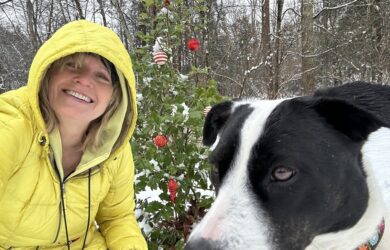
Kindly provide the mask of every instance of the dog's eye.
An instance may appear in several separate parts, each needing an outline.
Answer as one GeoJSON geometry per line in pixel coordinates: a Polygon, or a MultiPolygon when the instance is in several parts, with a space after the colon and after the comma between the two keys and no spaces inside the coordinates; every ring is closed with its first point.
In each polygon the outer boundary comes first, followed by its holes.
{"type": "Polygon", "coordinates": [[[295,171],[292,169],[288,167],[281,166],[279,167],[275,167],[277,168],[273,169],[271,176],[271,180],[274,181],[287,181],[292,178],[295,174],[295,171]]]}

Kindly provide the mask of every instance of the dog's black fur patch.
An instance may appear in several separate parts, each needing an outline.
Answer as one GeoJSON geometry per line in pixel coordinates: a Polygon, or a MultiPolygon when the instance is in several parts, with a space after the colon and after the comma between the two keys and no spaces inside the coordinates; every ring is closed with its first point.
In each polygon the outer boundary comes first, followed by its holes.
{"type": "Polygon", "coordinates": [[[230,167],[236,151],[239,146],[239,140],[240,138],[239,131],[243,124],[242,121],[245,120],[252,111],[253,110],[246,105],[238,106],[232,113],[232,102],[228,101],[220,104],[216,106],[216,109],[213,108],[207,116],[204,128],[204,144],[210,146],[215,142],[218,133],[220,133],[223,138],[210,155],[209,158],[210,163],[214,166],[212,171],[212,175],[217,173],[216,178],[213,178],[213,183],[217,191],[223,179],[230,167]]]}

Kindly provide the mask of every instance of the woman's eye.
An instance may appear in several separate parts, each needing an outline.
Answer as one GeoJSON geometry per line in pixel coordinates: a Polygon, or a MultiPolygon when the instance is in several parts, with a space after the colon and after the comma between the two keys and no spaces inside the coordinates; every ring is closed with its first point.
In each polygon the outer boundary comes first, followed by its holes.
{"type": "Polygon", "coordinates": [[[97,78],[98,78],[106,82],[112,83],[110,82],[112,81],[108,78],[110,77],[108,77],[104,74],[97,74],[97,78]]]}
{"type": "Polygon", "coordinates": [[[76,64],[74,62],[70,61],[71,62],[67,62],[65,65],[68,69],[72,70],[76,70],[76,64]]]}
{"type": "Polygon", "coordinates": [[[292,169],[288,167],[280,166],[282,167],[277,167],[274,169],[273,170],[271,174],[271,180],[274,181],[281,181],[281,182],[290,180],[295,174],[295,170],[292,169]]]}

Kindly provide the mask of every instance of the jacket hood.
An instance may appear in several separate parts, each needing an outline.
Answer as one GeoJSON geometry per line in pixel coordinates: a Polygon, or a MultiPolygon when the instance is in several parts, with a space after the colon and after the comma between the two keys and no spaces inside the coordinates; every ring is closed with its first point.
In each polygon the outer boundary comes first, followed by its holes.
{"type": "Polygon", "coordinates": [[[119,37],[110,29],[95,23],[84,20],[79,20],[68,23],[55,32],[40,48],[34,58],[30,68],[27,87],[29,95],[29,100],[33,110],[34,116],[37,122],[38,129],[51,140],[58,140],[58,132],[49,136],[46,130],[44,121],[39,106],[39,100],[38,95],[41,81],[47,69],[52,63],[60,58],[79,52],[89,52],[97,54],[107,59],[115,65],[120,80],[123,100],[121,104],[103,131],[105,142],[103,148],[100,148],[97,155],[86,157],[91,159],[82,159],[81,165],[91,161],[94,157],[98,156],[101,161],[108,158],[111,153],[114,156],[123,149],[128,142],[134,130],[137,116],[136,101],[135,79],[133,71],[130,57],[119,37]],[[115,151],[111,152],[114,146],[115,151]]]}

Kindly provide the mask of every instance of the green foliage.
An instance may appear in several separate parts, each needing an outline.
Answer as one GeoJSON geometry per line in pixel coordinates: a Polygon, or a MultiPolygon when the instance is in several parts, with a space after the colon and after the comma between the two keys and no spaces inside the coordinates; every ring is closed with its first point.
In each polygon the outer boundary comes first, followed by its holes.
{"type": "MultiPolygon", "coordinates": [[[[147,239],[150,249],[182,249],[191,229],[192,224],[201,218],[213,200],[213,188],[208,180],[209,166],[207,162],[208,149],[202,146],[202,129],[204,121],[203,109],[222,100],[216,89],[216,82],[209,78],[207,69],[194,66],[194,60],[200,60],[198,55],[193,55],[186,51],[185,40],[188,36],[184,31],[189,29],[189,16],[195,9],[189,10],[181,1],[177,1],[168,7],[170,14],[151,16],[146,13],[141,13],[139,21],[144,28],[144,32],[139,32],[138,36],[141,46],[135,50],[132,56],[138,84],[137,88],[139,99],[137,128],[133,137],[132,144],[137,174],[136,185],[136,194],[140,194],[150,189],[160,192],[158,200],[152,200],[137,198],[137,209],[141,214],[139,220],[147,239]],[[157,37],[161,37],[165,44],[164,50],[168,52],[169,60],[165,65],[159,66],[153,62],[152,49],[157,37]],[[171,178],[177,181],[178,185],[175,204],[170,201],[168,182],[171,178]],[[173,57],[178,54],[178,50],[187,55],[185,62],[190,70],[186,75],[182,75],[178,68],[183,68],[183,61],[173,57]],[[153,138],[160,133],[168,138],[167,146],[160,148],[154,145],[153,138]]],[[[150,8],[162,9],[161,5],[152,5],[151,1],[144,1],[146,11],[150,8]]]]}

